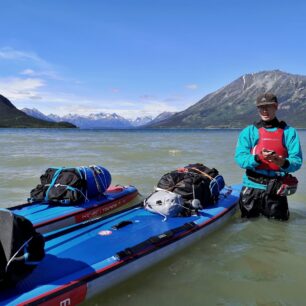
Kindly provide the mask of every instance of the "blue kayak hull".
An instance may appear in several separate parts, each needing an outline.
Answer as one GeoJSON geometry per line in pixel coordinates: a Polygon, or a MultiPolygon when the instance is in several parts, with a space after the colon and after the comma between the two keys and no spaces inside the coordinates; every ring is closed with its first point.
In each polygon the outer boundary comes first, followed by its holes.
{"type": "Polygon", "coordinates": [[[29,203],[9,208],[14,213],[25,217],[30,220],[38,232],[45,233],[59,229],[94,218],[104,215],[125,205],[135,199],[138,194],[137,189],[133,186],[118,186],[109,188],[100,198],[95,199],[91,199],[81,204],[72,206],[43,203],[39,202],[33,203],[29,203]]]}
{"type": "Polygon", "coordinates": [[[45,235],[46,243],[46,256],[37,268],[26,278],[18,283],[16,287],[1,293],[0,305],[22,305],[26,304],[41,305],[76,305],[112,286],[138,272],[177,252],[219,228],[230,219],[236,210],[240,189],[240,185],[230,191],[225,187],[217,204],[199,211],[197,215],[185,217],[168,218],[165,222],[162,216],[149,212],[139,205],[114,214],[110,216],[89,221],[60,230],[45,235]]]}

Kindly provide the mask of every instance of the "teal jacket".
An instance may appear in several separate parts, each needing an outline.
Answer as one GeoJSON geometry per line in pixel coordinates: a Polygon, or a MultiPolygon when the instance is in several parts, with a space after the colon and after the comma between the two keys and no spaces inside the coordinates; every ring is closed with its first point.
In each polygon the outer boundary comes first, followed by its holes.
{"type": "MultiPolygon", "coordinates": [[[[254,169],[260,164],[255,160],[255,156],[251,154],[251,150],[257,143],[259,139],[259,135],[258,128],[254,125],[250,125],[243,129],[240,133],[236,147],[235,158],[236,163],[243,169],[249,169],[255,171],[264,175],[274,177],[272,176],[283,175],[286,173],[297,171],[302,165],[303,161],[302,152],[300,144],[299,137],[297,131],[292,127],[286,126],[284,130],[284,144],[288,151],[288,155],[287,159],[289,163],[288,167],[280,169],[280,171],[264,170],[260,170],[254,169]]],[[[266,185],[259,184],[254,182],[250,181],[245,174],[243,177],[243,185],[247,187],[257,188],[262,189],[266,189],[266,185]]],[[[270,128],[269,131],[277,130],[275,128],[270,128]]]]}

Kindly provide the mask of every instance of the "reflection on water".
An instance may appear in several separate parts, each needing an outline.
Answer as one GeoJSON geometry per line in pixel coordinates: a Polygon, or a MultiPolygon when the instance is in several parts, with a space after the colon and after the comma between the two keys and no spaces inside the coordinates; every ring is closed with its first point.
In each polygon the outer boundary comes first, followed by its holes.
{"type": "MultiPolygon", "coordinates": [[[[289,222],[279,222],[262,218],[250,221],[240,219],[239,213],[222,229],[189,248],[151,268],[86,303],[85,305],[179,305],[305,305],[306,261],[306,178],[305,168],[297,173],[300,182],[298,193],[290,198],[291,218],[289,222]]],[[[224,176],[227,184],[240,182],[243,171],[237,168],[233,160],[236,141],[239,131],[222,131],[218,130],[200,131],[104,131],[10,130],[1,129],[0,134],[0,185],[1,207],[11,206],[24,201],[28,196],[31,189],[38,184],[40,176],[48,166],[71,166],[97,164],[103,165],[111,171],[114,184],[134,184],[143,195],[150,193],[160,177],[167,172],[189,163],[201,162],[211,167],[217,168],[224,176]]],[[[303,149],[306,153],[306,131],[300,131],[303,149]]]]}

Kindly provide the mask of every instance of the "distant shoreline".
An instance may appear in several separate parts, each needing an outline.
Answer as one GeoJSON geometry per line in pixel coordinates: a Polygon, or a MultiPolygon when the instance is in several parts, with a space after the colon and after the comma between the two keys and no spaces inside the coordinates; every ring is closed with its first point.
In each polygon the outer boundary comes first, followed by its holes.
{"type": "MultiPolygon", "coordinates": [[[[48,128],[46,127],[42,128],[28,127],[0,127],[0,130],[59,130],[63,131],[67,130],[74,131],[115,131],[122,132],[126,131],[127,132],[135,131],[144,132],[156,131],[165,132],[165,131],[174,132],[203,131],[238,131],[243,129],[243,127],[239,128],[226,128],[218,127],[196,128],[93,128],[95,129],[88,128],[56,127],[52,127],[48,128]]],[[[296,128],[296,130],[302,130],[300,131],[306,130],[306,128],[296,128]]]]}

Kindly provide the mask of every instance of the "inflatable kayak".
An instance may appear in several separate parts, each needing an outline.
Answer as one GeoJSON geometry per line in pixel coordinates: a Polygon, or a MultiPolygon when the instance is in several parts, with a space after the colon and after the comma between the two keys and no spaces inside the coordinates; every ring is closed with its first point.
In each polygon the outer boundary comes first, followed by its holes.
{"type": "Polygon", "coordinates": [[[76,305],[86,300],[136,273],[173,254],[204,236],[214,231],[224,224],[235,212],[238,201],[240,185],[232,189],[224,188],[221,192],[218,202],[213,206],[198,211],[195,216],[168,218],[165,222],[163,216],[145,210],[142,205],[137,205],[106,217],[99,218],[78,224],[44,235],[46,242],[45,248],[46,254],[44,258],[33,272],[21,281],[14,288],[8,289],[0,293],[0,305],[76,305]]]}
{"type": "Polygon", "coordinates": [[[14,213],[25,217],[30,220],[38,232],[44,233],[59,229],[77,223],[106,214],[119,208],[136,198],[138,191],[134,186],[111,186],[99,197],[95,199],[91,199],[79,205],[69,206],[71,205],[50,204],[42,202],[28,203],[13,207],[7,208],[14,213]]]}

